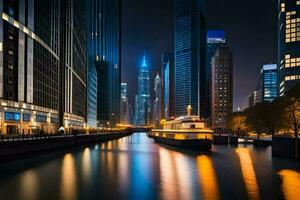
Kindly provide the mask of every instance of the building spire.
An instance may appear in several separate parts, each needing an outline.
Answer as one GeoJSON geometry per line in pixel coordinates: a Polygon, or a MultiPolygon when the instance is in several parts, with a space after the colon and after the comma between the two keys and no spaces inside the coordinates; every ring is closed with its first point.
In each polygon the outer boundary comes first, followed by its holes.
{"type": "Polygon", "coordinates": [[[144,54],[142,63],[142,67],[147,67],[148,66],[146,60],[146,56],[145,51],[144,49],[144,54]]]}

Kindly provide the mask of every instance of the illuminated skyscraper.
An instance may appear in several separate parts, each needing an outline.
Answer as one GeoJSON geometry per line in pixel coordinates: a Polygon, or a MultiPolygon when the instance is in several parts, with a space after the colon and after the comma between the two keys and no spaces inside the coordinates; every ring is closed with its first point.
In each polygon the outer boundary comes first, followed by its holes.
{"type": "Polygon", "coordinates": [[[127,83],[121,83],[121,116],[120,114],[121,119],[121,123],[126,124],[130,123],[129,122],[129,112],[128,95],[128,90],[127,83]]]}
{"type": "Polygon", "coordinates": [[[25,134],[38,133],[55,133],[58,129],[59,113],[58,109],[59,101],[59,57],[60,47],[59,43],[60,25],[60,0],[45,0],[41,1],[37,0],[23,1],[0,0],[0,11],[1,15],[0,24],[0,116],[0,134],[14,134],[21,133],[25,134]]]}
{"type": "Polygon", "coordinates": [[[153,123],[154,127],[159,127],[162,115],[162,83],[161,79],[158,74],[157,74],[154,80],[154,90],[155,96],[153,108],[153,114],[152,119],[153,117],[153,123]]]}
{"type": "Polygon", "coordinates": [[[135,113],[135,124],[138,125],[149,125],[150,123],[150,84],[149,67],[146,60],[146,56],[144,55],[142,63],[140,66],[139,70],[138,83],[138,94],[135,99],[136,100],[135,113]]]}
{"type": "Polygon", "coordinates": [[[177,116],[186,114],[186,106],[191,105],[193,114],[206,118],[209,116],[207,86],[206,58],[205,54],[206,44],[205,15],[204,0],[176,0],[175,3],[175,102],[176,114],[177,116]]]}
{"type": "Polygon", "coordinates": [[[175,115],[175,110],[174,83],[174,74],[175,76],[174,67],[174,53],[163,53],[162,56],[162,106],[162,116],[164,119],[168,119],[175,115]]]}
{"type": "Polygon", "coordinates": [[[212,127],[218,131],[218,130],[222,129],[226,129],[226,121],[228,114],[232,113],[233,101],[233,58],[232,54],[227,46],[221,45],[216,51],[212,58],[211,81],[211,115],[212,127]]]}
{"type": "Polygon", "coordinates": [[[295,84],[300,82],[300,0],[279,0],[279,16],[278,33],[279,31],[278,40],[279,51],[278,54],[279,88],[279,92],[280,96],[284,95],[284,94],[289,88],[295,84]]]}

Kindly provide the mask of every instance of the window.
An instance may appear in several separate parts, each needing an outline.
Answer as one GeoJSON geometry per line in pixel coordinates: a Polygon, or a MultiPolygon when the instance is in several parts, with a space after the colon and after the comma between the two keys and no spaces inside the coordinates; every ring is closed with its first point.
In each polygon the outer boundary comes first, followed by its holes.
{"type": "Polygon", "coordinates": [[[5,112],[5,120],[10,121],[20,121],[20,113],[16,112],[5,112]]]}
{"type": "Polygon", "coordinates": [[[29,122],[30,120],[30,116],[32,115],[28,114],[23,114],[23,121],[29,122]]]}

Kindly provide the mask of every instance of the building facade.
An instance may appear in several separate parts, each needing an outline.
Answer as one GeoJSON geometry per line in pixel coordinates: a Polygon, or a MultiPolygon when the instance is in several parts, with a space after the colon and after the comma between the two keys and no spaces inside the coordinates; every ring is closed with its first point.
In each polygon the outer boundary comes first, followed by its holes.
{"type": "Polygon", "coordinates": [[[153,121],[153,125],[156,129],[157,128],[160,126],[160,122],[162,118],[162,82],[160,76],[159,78],[159,74],[157,74],[154,80],[154,91],[155,97],[153,107],[153,113],[152,117],[153,121]]]}
{"type": "Polygon", "coordinates": [[[162,118],[167,119],[171,118],[175,116],[175,97],[174,95],[175,91],[174,84],[175,86],[174,76],[175,74],[174,69],[175,69],[174,62],[174,53],[163,53],[162,56],[162,118]]]}
{"type": "Polygon", "coordinates": [[[287,90],[292,86],[300,82],[300,28],[299,30],[300,22],[300,0],[279,0],[279,8],[278,41],[278,45],[279,49],[278,54],[278,63],[279,93],[280,96],[284,95],[287,90]]]}
{"type": "Polygon", "coordinates": [[[209,115],[208,100],[207,88],[208,86],[206,81],[207,79],[205,55],[206,53],[206,41],[205,18],[205,1],[201,0],[176,0],[175,3],[175,107],[177,116],[184,115],[186,114],[186,107],[191,104],[192,108],[192,114],[201,116],[203,118],[207,118],[209,115]]]}
{"type": "Polygon", "coordinates": [[[120,122],[120,113],[121,69],[121,4],[120,0],[92,0],[93,5],[92,6],[93,10],[90,14],[94,15],[94,35],[96,42],[96,47],[99,55],[97,55],[96,60],[98,59],[96,66],[98,75],[97,94],[97,118],[99,122],[98,126],[114,126],[120,122]]]}
{"type": "Polygon", "coordinates": [[[65,131],[68,133],[72,133],[74,131],[82,130],[86,127],[87,104],[87,38],[86,1],[82,0],[68,0],[64,1],[61,1],[61,37],[60,39],[61,43],[60,47],[61,51],[60,62],[60,73],[61,81],[60,79],[61,101],[61,126],[65,127],[65,131]]]}
{"type": "Polygon", "coordinates": [[[226,128],[226,119],[228,115],[232,112],[233,106],[233,58],[232,54],[227,46],[223,45],[218,48],[214,55],[212,59],[211,80],[211,120],[212,128],[218,131],[226,128]]]}
{"type": "Polygon", "coordinates": [[[278,75],[277,64],[266,64],[265,66],[264,64],[261,70],[262,82],[262,100],[265,101],[271,102],[278,97],[278,75]]]}
{"type": "Polygon", "coordinates": [[[127,83],[121,83],[121,123],[124,124],[129,124],[129,110],[128,93],[128,88],[127,83]]]}
{"type": "Polygon", "coordinates": [[[21,1],[12,1],[0,0],[0,11],[1,15],[0,24],[0,129],[2,134],[21,134],[44,133],[54,133],[58,130],[59,112],[58,106],[59,90],[59,47],[60,1],[56,0],[51,0],[39,1],[35,0],[21,1]]]}
{"type": "Polygon", "coordinates": [[[138,93],[135,98],[135,124],[144,126],[145,125],[150,125],[150,110],[151,112],[150,103],[150,82],[149,67],[146,60],[146,56],[144,55],[142,63],[140,66],[139,70],[138,83],[138,93]]]}

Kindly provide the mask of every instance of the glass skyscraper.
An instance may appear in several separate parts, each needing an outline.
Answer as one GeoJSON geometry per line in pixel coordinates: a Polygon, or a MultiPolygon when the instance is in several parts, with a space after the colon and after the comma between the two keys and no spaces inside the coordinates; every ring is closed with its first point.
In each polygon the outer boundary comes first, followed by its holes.
{"type": "Polygon", "coordinates": [[[120,119],[121,117],[121,123],[125,124],[129,124],[129,110],[128,93],[128,87],[127,83],[121,83],[121,112],[120,117],[121,115],[120,119]]]}
{"type": "Polygon", "coordinates": [[[55,133],[58,129],[58,107],[59,89],[58,85],[59,81],[59,56],[60,48],[59,44],[60,24],[60,1],[56,0],[42,0],[44,1],[32,0],[28,1],[0,0],[0,11],[1,15],[0,24],[0,121],[0,134],[12,134],[55,133]]]}
{"type": "Polygon", "coordinates": [[[87,12],[89,36],[88,37],[88,77],[90,82],[88,82],[88,110],[93,112],[88,112],[88,122],[91,122],[94,126],[97,122],[99,126],[113,126],[120,122],[120,107],[121,75],[120,77],[121,69],[121,58],[120,54],[121,50],[121,18],[120,14],[121,10],[121,5],[120,0],[88,0],[88,14],[87,12]],[[98,83],[94,84],[95,80],[98,83]]]}
{"type": "Polygon", "coordinates": [[[175,103],[176,115],[178,116],[186,114],[186,109],[188,105],[192,105],[192,114],[207,118],[209,114],[207,87],[207,77],[205,57],[206,41],[205,18],[205,11],[204,0],[176,0],[175,3],[175,103]]]}
{"type": "Polygon", "coordinates": [[[279,0],[279,21],[278,28],[279,32],[278,39],[278,44],[279,48],[278,57],[279,87],[279,95],[281,96],[292,86],[297,83],[300,83],[300,0],[279,0]]]}
{"type": "Polygon", "coordinates": [[[175,114],[175,110],[174,83],[174,74],[175,76],[174,67],[174,53],[163,53],[162,56],[162,94],[163,98],[162,109],[162,117],[166,119],[168,119],[174,116],[175,114]]]}
{"type": "Polygon", "coordinates": [[[146,60],[146,56],[144,55],[142,63],[140,66],[139,70],[138,83],[138,93],[136,96],[135,101],[135,124],[138,125],[149,125],[150,123],[150,83],[149,68],[148,64],[146,60]]]}
{"type": "Polygon", "coordinates": [[[155,96],[153,108],[153,114],[152,119],[153,117],[153,123],[154,127],[158,128],[160,125],[160,123],[162,115],[162,82],[160,76],[159,78],[159,74],[157,74],[154,80],[154,90],[155,96]]]}

